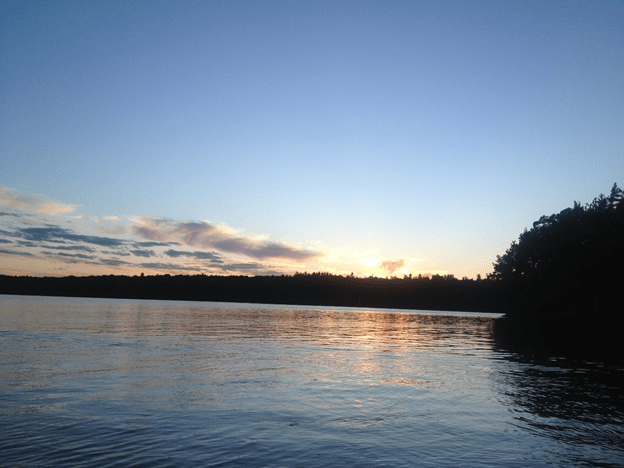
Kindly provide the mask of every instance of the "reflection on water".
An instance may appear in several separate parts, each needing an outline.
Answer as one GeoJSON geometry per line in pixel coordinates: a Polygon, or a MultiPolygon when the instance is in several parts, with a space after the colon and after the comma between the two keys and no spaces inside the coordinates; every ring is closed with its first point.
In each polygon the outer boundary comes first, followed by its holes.
{"type": "Polygon", "coordinates": [[[499,382],[504,402],[514,411],[516,422],[526,430],[536,434],[570,446],[583,447],[586,453],[579,455],[579,460],[590,466],[620,466],[619,464],[611,465],[595,465],[593,458],[586,455],[596,452],[592,456],[599,459],[602,451],[609,451],[616,447],[620,454],[615,458],[620,464],[623,460],[621,452],[624,448],[624,394],[622,393],[623,373],[622,369],[605,366],[599,363],[572,361],[552,358],[546,361],[535,362],[512,359],[516,366],[510,367],[508,372],[494,376],[495,380],[499,382]]]}
{"type": "Polygon", "coordinates": [[[211,466],[325,466],[329,465],[386,466],[624,466],[622,370],[590,363],[524,362],[519,355],[495,348],[492,338],[492,316],[451,313],[421,313],[308,307],[0,296],[0,440],[1,466],[24,466],[63,463],[75,466],[211,466]]]}

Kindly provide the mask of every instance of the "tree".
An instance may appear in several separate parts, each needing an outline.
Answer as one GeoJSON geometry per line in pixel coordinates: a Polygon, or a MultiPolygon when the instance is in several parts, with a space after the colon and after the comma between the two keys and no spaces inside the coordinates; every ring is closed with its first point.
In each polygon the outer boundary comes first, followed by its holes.
{"type": "Polygon", "coordinates": [[[623,192],[615,183],[609,196],[600,195],[590,203],[584,206],[577,202],[559,213],[542,217],[520,235],[518,241],[514,241],[502,256],[497,256],[491,279],[503,284],[505,302],[503,307],[509,317],[524,319],[550,332],[560,329],[562,333],[575,333],[577,338],[590,330],[596,335],[602,335],[610,327],[620,327],[624,313],[624,213],[623,192]]]}

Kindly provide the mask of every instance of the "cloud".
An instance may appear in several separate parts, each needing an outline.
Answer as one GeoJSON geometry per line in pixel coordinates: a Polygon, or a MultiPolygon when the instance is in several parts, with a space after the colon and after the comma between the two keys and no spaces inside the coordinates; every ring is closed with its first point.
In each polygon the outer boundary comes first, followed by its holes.
{"type": "Polygon", "coordinates": [[[23,228],[17,230],[15,235],[27,240],[38,242],[53,242],[62,243],[66,241],[80,242],[108,247],[114,247],[124,245],[124,241],[114,238],[95,236],[91,236],[76,234],[71,230],[55,226],[49,226],[45,227],[23,228]]]}
{"type": "Polygon", "coordinates": [[[54,252],[42,251],[41,253],[44,255],[53,256],[58,257],[58,256],[70,258],[76,258],[88,260],[91,260],[96,258],[97,257],[83,254],[71,254],[63,252],[54,252]]]}
{"type": "Polygon", "coordinates": [[[100,263],[104,265],[111,266],[132,266],[132,264],[121,260],[111,259],[100,259],[100,263]]]}
{"type": "Polygon", "coordinates": [[[134,267],[176,271],[246,274],[266,274],[273,269],[267,265],[268,259],[276,259],[282,267],[288,269],[288,262],[293,261],[297,263],[316,259],[321,256],[320,252],[281,242],[272,241],[260,236],[250,236],[224,225],[218,225],[207,222],[182,222],[159,218],[140,217],[132,218],[130,227],[121,225],[121,218],[114,216],[102,216],[81,222],[66,216],[57,221],[51,221],[50,215],[71,213],[77,208],[73,205],[52,202],[40,195],[30,195],[2,186],[0,190],[0,246],[4,248],[0,253],[8,255],[27,257],[60,264],[77,263],[106,267],[134,267]],[[170,260],[158,263],[157,258],[170,260]]]}
{"type": "Polygon", "coordinates": [[[29,194],[4,186],[0,186],[0,204],[16,211],[25,211],[51,215],[66,214],[74,212],[76,208],[76,205],[60,203],[48,200],[40,194],[29,194]]]}
{"type": "Polygon", "coordinates": [[[282,243],[256,239],[240,235],[223,226],[219,226],[206,222],[190,222],[186,223],[174,222],[158,218],[142,218],[134,218],[133,229],[136,234],[150,240],[162,242],[175,241],[192,247],[196,247],[243,255],[253,258],[261,259],[270,258],[280,258],[294,260],[309,260],[319,257],[321,253],[295,247],[282,243]]]}
{"type": "Polygon", "coordinates": [[[174,245],[179,245],[178,243],[174,242],[134,242],[133,245],[136,248],[144,248],[157,247],[161,246],[164,247],[174,245]]]}
{"type": "Polygon", "coordinates": [[[180,251],[171,249],[164,252],[164,254],[174,258],[177,258],[182,256],[199,259],[204,259],[211,260],[211,263],[223,263],[219,254],[215,252],[208,252],[196,251],[192,252],[186,251],[180,251]]]}
{"type": "Polygon", "coordinates": [[[19,240],[21,241],[17,241],[17,244],[22,247],[41,247],[52,248],[49,246],[44,246],[34,242],[28,241],[23,241],[19,240]]]}
{"type": "Polygon", "coordinates": [[[0,230],[0,235],[3,235],[9,237],[19,237],[13,232],[2,230],[0,230]]]}
{"type": "Polygon", "coordinates": [[[177,270],[186,271],[193,271],[198,272],[202,271],[200,268],[189,266],[175,264],[169,263],[144,263],[137,265],[141,268],[150,269],[157,269],[173,271],[177,270]]]}
{"type": "Polygon", "coordinates": [[[264,268],[262,264],[256,263],[238,263],[234,264],[222,265],[218,266],[218,268],[224,271],[243,270],[255,270],[259,271],[264,268]]]}
{"type": "Polygon", "coordinates": [[[20,256],[24,256],[33,257],[34,255],[28,252],[12,251],[7,250],[3,249],[0,249],[0,254],[4,254],[20,256]]]}
{"type": "MultiPolygon", "coordinates": [[[[59,250],[74,251],[80,251],[93,252],[95,251],[92,247],[77,245],[69,245],[71,246],[63,245],[42,245],[38,247],[49,249],[59,250]]],[[[39,245],[30,242],[20,241],[20,244],[30,244],[29,247],[34,247],[39,245]]]]}
{"type": "Polygon", "coordinates": [[[383,261],[379,266],[382,268],[387,270],[390,274],[397,270],[405,265],[405,261],[404,259],[400,259],[400,260],[393,261],[387,260],[388,261],[383,261]]]}
{"type": "Polygon", "coordinates": [[[203,272],[218,271],[226,272],[239,271],[244,271],[248,273],[259,273],[264,272],[264,265],[255,262],[245,263],[222,264],[224,263],[220,260],[217,265],[211,265],[207,267],[189,265],[157,262],[143,263],[135,265],[140,268],[173,271],[190,271],[199,273],[203,272]]]}
{"type": "Polygon", "coordinates": [[[142,250],[136,249],[138,250],[130,250],[130,252],[136,256],[143,257],[151,257],[156,256],[155,252],[152,250],[142,250]]]}
{"type": "Polygon", "coordinates": [[[106,251],[105,252],[104,250],[100,251],[101,254],[119,256],[131,256],[132,254],[128,252],[107,251],[106,251]]]}

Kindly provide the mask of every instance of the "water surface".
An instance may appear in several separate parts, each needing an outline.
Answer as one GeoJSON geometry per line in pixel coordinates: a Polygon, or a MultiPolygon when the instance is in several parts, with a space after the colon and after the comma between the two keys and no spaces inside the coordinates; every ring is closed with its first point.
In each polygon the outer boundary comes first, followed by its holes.
{"type": "Polygon", "coordinates": [[[74,466],[367,466],[495,467],[506,466],[624,466],[624,438],[623,369],[598,363],[572,362],[555,357],[540,363],[499,348],[492,336],[493,315],[450,312],[402,311],[317,307],[67,298],[0,296],[0,465],[5,466],[47,466],[59,463],[74,466]]]}

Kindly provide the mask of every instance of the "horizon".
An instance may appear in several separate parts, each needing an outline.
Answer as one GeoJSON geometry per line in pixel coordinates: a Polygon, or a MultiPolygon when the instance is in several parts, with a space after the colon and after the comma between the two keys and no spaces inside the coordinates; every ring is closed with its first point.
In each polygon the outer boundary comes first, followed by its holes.
{"type": "Polygon", "coordinates": [[[624,3],[615,1],[491,2],[426,1],[212,2],[45,2],[8,0],[0,6],[0,248],[0,274],[16,276],[70,276],[186,274],[262,276],[313,272],[370,277],[449,275],[472,278],[493,272],[492,263],[535,221],[579,202],[586,204],[622,180],[624,137],[624,34],[624,3]]]}
{"type": "Polygon", "coordinates": [[[257,277],[285,277],[308,276],[326,275],[336,277],[359,279],[401,280],[409,279],[410,280],[432,279],[436,277],[461,281],[482,281],[490,278],[479,275],[477,278],[470,278],[466,277],[458,278],[451,274],[423,274],[415,275],[407,274],[403,276],[391,275],[382,276],[380,275],[358,276],[353,273],[349,274],[336,274],[327,272],[311,271],[296,272],[288,274],[279,273],[268,275],[217,274],[195,273],[158,273],[146,274],[143,272],[136,274],[121,273],[115,274],[94,274],[76,275],[72,274],[62,275],[11,275],[0,272],[0,276],[17,277],[52,278],[91,277],[105,277],[109,276],[134,277],[180,276],[187,276],[244,277],[252,278],[257,277]]]}

